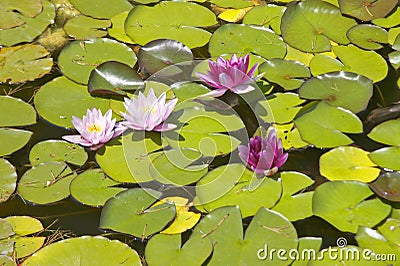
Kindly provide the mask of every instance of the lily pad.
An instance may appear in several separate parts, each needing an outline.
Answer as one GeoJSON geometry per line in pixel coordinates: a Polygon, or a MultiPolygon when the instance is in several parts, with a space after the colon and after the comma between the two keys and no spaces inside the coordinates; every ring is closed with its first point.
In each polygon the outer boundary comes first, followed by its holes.
{"type": "Polygon", "coordinates": [[[339,0],[339,7],[343,14],[349,15],[361,20],[365,21],[369,21],[373,19],[382,18],[384,17],[397,5],[398,1],[396,0],[339,0]]]}
{"type": "Polygon", "coordinates": [[[299,238],[298,250],[299,254],[302,254],[298,257],[302,259],[296,259],[292,264],[292,266],[307,266],[314,262],[317,257],[317,254],[321,247],[322,242],[322,238],[316,237],[303,237],[299,238]],[[311,251],[314,249],[315,253],[311,251]]]}
{"type": "Polygon", "coordinates": [[[302,139],[318,147],[323,147],[327,148],[351,144],[353,141],[343,133],[363,133],[363,128],[362,123],[358,117],[348,110],[340,107],[335,107],[322,102],[318,103],[312,103],[307,106],[300,112],[295,120],[295,124],[299,131],[302,139]]]}
{"type": "MultiPolygon", "coordinates": [[[[49,53],[43,46],[31,44],[26,44],[7,48],[7,47],[0,49],[0,59],[1,63],[0,70],[0,81],[6,83],[18,83],[39,78],[50,72],[52,68],[53,64],[52,58],[48,58],[49,53]]],[[[0,29],[0,37],[2,31],[0,29]]]]}
{"type": "Polygon", "coordinates": [[[276,83],[281,86],[286,90],[293,90],[299,88],[304,81],[303,79],[311,76],[310,72],[307,66],[299,62],[295,61],[291,61],[280,59],[272,59],[268,60],[259,67],[259,71],[264,73],[264,78],[271,82],[276,83]]]}
{"type": "Polygon", "coordinates": [[[371,80],[363,76],[348,72],[344,72],[333,72],[321,75],[317,77],[309,79],[303,84],[299,90],[300,97],[312,100],[320,100],[330,105],[344,108],[356,113],[363,111],[367,106],[370,99],[373,93],[373,84],[371,80]]]}
{"type": "Polygon", "coordinates": [[[267,59],[278,58],[283,58],[286,53],[286,46],[280,36],[276,34],[271,30],[263,27],[251,25],[237,24],[225,24],[216,30],[210,40],[209,49],[211,56],[215,57],[223,54],[244,53],[242,54],[252,53],[259,55],[267,59]]]}
{"type": "Polygon", "coordinates": [[[304,52],[292,47],[289,45],[287,45],[287,53],[284,58],[284,59],[288,60],[297,61],[302,63],[308,67],[310,66],[310,62],[312,58],[313,60],[314,55],[311,53],[304,52]]]}
{"type": "Polygon", "coordinates": [[[65,162],[77,165],[83,165],[88,158],[88,156],[84,149],[80,146],[73,144],[60,140],[47,140],[38,143],[34,145],[30,151],[29,158],[32,165],[35,166],[41,163],[48,162],[65,162]]]}
{"type": "Polygon", "coordinates": [[[303,141],[297,128],[295,127],[293,122],[291,123],[282,125],[276,124],[274,125],[277,133],[277,135],[282,141],[283,148],[286,150],[293,148],[298,149],[296,148],[301,148],[305,147],[309,145],[307,142],[303,141]]]}
{"type": "Polygon", "coordinates": [[[253,1],[251,0],[210,0],[208,1],[220,7],[227,8],[234,8],[236,9],[249,7],[254,5],[253,1]]]}
{"type": "Polygon", "coordinates": [[[317,76],[323,74],[331,72],[335,72],[340,71],[345,69],[345,67],[343,63],[336,59],[330,56],[323,54],[317,54],[311,59],[310,64],[310,69],[313,76],[317,76]]]}
{"type": "Polygon", "coordinates": [[[40,116],[51,123],[59,126],[72,128],[72,116],[82,117],[86,114],[87,109],[98,108],[104,113],[110,108],[109,104],[109,100],[105,99],[92,97],[88,92],[86,87],[71,81],[64,77],[58,77],[42,86],[35,96],[34,101],[35,106],[40,116]]]}
{"type": "Polygon", "coordinates": [[[178,104],[187,100],[196,98],[209,92],[211,91],[205,86],[204,85],[192,82],[178,82],[171,85],[171,89],[172,89],[174,93],[176,98],[178,98],[178,104]]]}
{"type": "Polygon", "coordinates": [[[65,76],[76,82],[87,85],[91,71],[103,63],[109,61],[115,61],[123,63],[132,67],[136,64],[136,54],[126,45],[110,39],[104,38],[94,38],[94,39],[82,41],[73,41],[63,48],[58,57],[58,65],[65,76]]]}
{"type": "Polygon", "coordinates": [[[14,260],[9,256],[4,255],[0,255],[0,264],[4,266],[17,266],[16,262],[14,262],[14,260]]]}
{"type": "Polygon", "coordinates": [[[70,192],[69,188],[71,181],[75,178],[76,174],[69,168],[67,164],[58,162],[46,162],[33,167],[24,174],[19,181],[18,186],[18,192],[24,200],[38,204],[47,204],[59,201],[69,196],[70,192]]]}
{"type": "Polygon", "coordinates": [[[23,0],[18,2],[10,1],[3,1],[0,5],[0,29],[4,30],[19,26],[27,22],[23,19],[27,17],[29,18],[33,18],[40,14],[42,10],[42,4],[40,0],[23,0]]]}
{"type": "Polygon", "coordinates": [[[332,182],[327,182],[317,187],[314,193],[312,205],[314,215],[318,216],[329,222],[338,229],[344,232],[349,232],[356,233],[359,227],[362,226],[372,227],[376,225],[389,215],[392,206],[383,203],[380,199],[364,200],[374,194],[365,183],[354,181],[334,181],[332,182]]]}
{"type": "Polygon", "coordinates": [[[381,167],[390,169],[395,170],[400,170],[400,162],[398,159],[400,155],[400,147],[386,147],[374,151],[369,154],[368,155],[372,161],[381,167]]]}
{"type": "Polygon", "coordinates": [[[377,26],[372,25],[368,24],[361,24],[353,27],[348,30],[347,36],[352,43],[364,49],[371,50],[377,50],[383,47],[381,44],[385,44],[388,43],[388,35],[387,31],[377,26]]]}
{"type": "Polygon", "coordinates": [[[400,131],[400,119],[395,119],[397,120],[389,120],[382,123],[373,128],[372,130],[368,135],[368,137],[377,142],[389,145],[398,146],[400,146],[400,140],[398,137],[398,135],[400,131]]]}
{"type": "MultiPolygon", "coordinates": [[[[17,178],[17,174],[15,169],[13,165],[6,160],[2,158],[0,158],[0,202],[3,202],[7,200],[12,194],[15,191],[17,178]]],[[[1,232],[3,232],[2,229],[1,232]]]]}
{"type": "Polygon", "coordinates": [[[0,143],[3,143],[0,147],[0,156],[8,155],[20,149],[26,145],[30,139],[33,133],[29,131],[16,129],[4,128],[0,128],[0,143]]]}
{"type": "Polygon", "coordinates": [[[103,63],[97,67],[91,72],[88,83],[88,91],[92,94],[106,94],[127,95],[126,91],[133,91],[137,89],[143,85],[143,81],[134,69],[127,65],[119,62],[113,61],[110,61],[103,63]]]}
{"type": "Polygon", "coordinates": [[[72,181],[70,185],[70,189],[72,197],[78,201],[86,205],[97,207],[103,206],[107,200],[113,197],[117,194],[126,189],[121,187],[116,187],[119,183],[112,180],[106,176],[104,172],[100,169],[92,169],[86,171],[79,175],[72,181]]]}
{"type": "Polygon", "coordinates": [[[320,158],[320,170],[321,174],[330,180],[352,180],[359,181],[367,183],[372,181],[376,179],[380,173],[380,169],[376,168],[374,163],[370,160],[368,156],[368,152],[356,147],[346,146],[348,147],[338,147],[327,152],[323,154],[320,158]]]}
{"type": "Polygon", "coordinates": [[[400,172],[388,172],[379,176],[379,178],[372,183],[371,182],[370,186],[374,191],[377,195],[390,201],[396,202],[400,202],[400,172]]]}
{"type": "Polygon", "coordinates": [[[140,5],[136,6],[129,14],[125,22],[125,30],[127,35],[136,43],[140,45],[144,45],[154,40],[161,39],[170,39],[178,41],[186,45],[190,48],[201,47],[208,43],[211,33],[200,28],[214,25],[217,23],[215,15],[207,8],[194,3],[184,2],[166,1],[151,7],[140,5]],[[165,14],[169,14],[167,17],[165,14]],[[181,14],[185,14],[183,17],[181,14]]]}
{"type": "Polygon", "coordinates": [[[109,19],[118,14],[125,11],[132,9],[132,6],[129,1],[125,0],[118,0],[112,1],[102,0],[98,0],[95,2],[90,2],[83,0],[70,0],[74,7],[84,14],[96,18],[102,18],[109,19]]]}
{"type": "Polygon", "coordinates": [[[266,27],[270,27],[272,30],[278,34],[281,34],[280,26],[281,24],[281,18],[285,11],[286,7],[282,6],[279,6],[271,4],[265,5],[259,5],[254,7],[247,12],[243,19],[243,24],[250,24],[262,26],[266,27]]]}
{"type": "Polygon", "coordinates": [[[159,39],[150,42],[145,45],[141,47],[138,53],[138,58],[140,67],[150,74],[153,74],[167,67],[177,64],[185,62],[192,61],[193,57],[192,51],[186,46],[178,41],[165,39],[159,39]]]}
{"type": "Polygon", "coordinates": [[[112,37],[119,41],[126,43],[134,44],[134,43],[125,32],[125,21],[129,13],[129,11],[125,11],[121,13],[116,15],[111,18],[112,27],[108,29],[108,34],[112,37]]]}
{"type": "Polygon", "coordinates": [[[288,6],[282,18],[281,25],[282,36],[286,43],[293,47],[305,52],[313,52],[311,53],[331,51],[331,45],[330,40],[342,44],[347,44],[349,41],[346,36],[346,31],[357,23],[352,19],[343,17],[339,9],[335,6],[324,1],[314,0],[307,1],[294,2],[288,6]]]}
{"type": "MultiPolygon", "coordinates": [[[[44,31],[50,24],[54,23],[55,13],[55,9],[51,2],[46,0],[41,0],[41,6],[38,15],[31,17],[25,16],[23,19],[24,23],[19,26],[7,29],[0,30],[0,45],[8,46],[12,46],[24,42],[31,42],[44,31]]],[[[36,0],[31,1],[29,0],[23,0],[21,1],[1,1],[6,4],[10,3],[20,16],[20,14],[24,14],[21,8],[25,9],[32,5],[35,5],[39,2],[36,0]]],[[[1,20],[5,19],[5,20],[9,21],[10,17],[0,14],[1,20]]]]}
{"type": "Polygon", "coordinates": [[[389,60],[389,61],[393,67],[393,68],[397,69],[396,70],[400,68],[400,51],[395,51],[388,54],[389,60]]]}
{"type": "Polygon", "coordinates": [[[70,36],[76,39],[80,39],[82,40],[86,39],[99,37],[103,37],[107,35],[107,28],[111,26],[111,20],[102,20],[89,17],[81,15],[68,20],[64,26],[65,32],[70,36]]]}
{"type": "Polygon", "coordinates": [[[173,203],[165,203],[154,207],[150,207],[156,200],[155,196],[161,196],[160,192],[149,189],[144,189],[136,188],[124,191],[118,194],[113,198],[106,202],[102,210],[100,221],[100,228],[111,230],[132,235],[143,239],[155,233],[160,231],[175,217],[176,211],[175,207],[173,203]]]}
{"type": "Polygon", "coordinates": [[[373,18],[372,23],[378,26],[385,28],[391,28],[399,25],[400,23],[400,9],[398,6],[395,11],[388,16],[384,18],[380,18],[374,19],[373,18]]]}
{"type": "Polygon", "coordinates": [[[15,234],[11,225],[11,224],[2,218],[0,220],[0,241],[1,239],[5,239],[9,237],[10,237],[15,234]]]}
{"type": "MultiPolygon", "coordinates": [[[[34,124],[36,123],[36,113],[34,108],[29,104],[25,102],[18,98],[14,98],[9,96],[0,96],[0,127],[11,126],[24,126],[34,124]],[[12,109],[12,115],[9,114],[12,109]]],[[[8,48],[3,48],[6,49],[8,48]]]]}
{"type": "Polygon", "coordinates": [[[123,265],[142,266],[141,261],[139,256],[136,251],[132,249],[127,245],[115,240],[110,240],[101,236],[84,236],[77,238],[70,238],[50,244],[24,261],[22,265],[26,266],[31,265],[75,265],[79,264],[86,265],[111,265],[109,266],[123,265]]]}
{"type": "Polygon", "coordinates": [[[260,207],[264,206],[270,209],[279,200],[282,190],[280,183],[270,178],[266,178],[259,180],[254,173],[240,164],[227,164],[219,167],[211,171],[200,180],[196,185],[196,191],[197,199],[196,206],[209,212],[219,207],[231,205],[236,205],[241,208],[243,217],[253,216],[257,212],[260,207]]]}

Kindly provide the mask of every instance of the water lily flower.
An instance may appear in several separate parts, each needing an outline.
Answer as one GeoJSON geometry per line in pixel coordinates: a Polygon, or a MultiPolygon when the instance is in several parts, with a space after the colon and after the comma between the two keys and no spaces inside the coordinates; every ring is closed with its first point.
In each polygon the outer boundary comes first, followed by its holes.
{"type": "Polygon", "coordinates": [[[136,130],[155,131],[161,132],[171,130],[177,127],[175,124],[163,123],[169,116],[173,110],[178,100],[177,98],[170,100],[166,103],[166,92],[164,92],[157,98],[153,90],[154,89],[150,89],[146,98],[141,91],[137,98],[131,98],[133,99],[125,98],[124,101],[124,105],[126,109],[126,113],[121,112],[121,113],[126,121],[122,122],[122,126],[136,130]]]}
{"type": "Polygon", "coordinates": [[[116,118],[112,119],[112,111],[108,110],[103,116],[100,109],[92,108],[94,109],[88,109],[86,115],[81,119],[75,116],[72,117],[72,123],[80,135],[71,135],[63,136],[62,138],[70,142],[84,146],[89,147],[93,150],[98,149],[111,139],[117,136],[122,134],[124,128],[119,125],[116,125],[116,118]]]}
{"type": "Polygon", "coordinates": [[[239,145],[238,149],[239,151],[239,155],[244,162],[257,174],[261,174],[265,176],[270,176],[277,173],[278,169],[285,163],[288,157],[288,153],[284,153],[281,139],[276,137],[276,132],[273,128],[266,139],[260,136],[256,136],[250,139],[249,146],[239,145]]]}
{"type": "Polygon", "coordinates": [[[258,66],[257,62],[248,72],[249,62],[249,57],[248,53],[245,57],[238,57],[234,53],[229,61],[221,57],[217,58],[215,62],[210,59],[209,62],[209,70],[207,70],[207,74],[203,73],[196,73],[197,76],[206,83],[216,89],[203,96],[209,96],[218,97],[223,95],[228,90],[238,94],[243,94],[254,90],[255,88],[252,84],[263,75],[254,76],[256,70],[258,66]]]}

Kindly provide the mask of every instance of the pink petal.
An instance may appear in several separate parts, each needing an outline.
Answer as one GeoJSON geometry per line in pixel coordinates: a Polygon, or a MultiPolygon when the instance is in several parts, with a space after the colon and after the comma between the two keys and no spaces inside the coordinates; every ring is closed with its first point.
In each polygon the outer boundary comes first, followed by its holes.
{"type": "Polygon", "coordinates": [[[223,95],[228,89],[222,88],[218,89],[216,89],[209,92],[200,96],[201,97],[218,97],[223,95]]]}
{"type": "Polygon", "coordinates": [[[249,156],[249,150],[248,146],[243,145],[239,145],[238,148],[239,155],[243,162],[244,161],[246,164],[249,156]]]}
{"type": "Polygon", "coordinates": [[[231,91],[237,94],[242,94],[250,92],[254,90],[255,90],[254,86],[248,85],[240,85],[236,86],[232,88],[231,87],[231,91]]]}
{"type": "Polygon", "coordinates": [[[224,73],[220,73],[219,76],[219,78],[220,84],[227,88],[232,88],[234,86],[234,82],[233,80],[228,74],[224,73]]]}
{"type": "Polygon", "coordinates": [[[155,129],[152,130],[159,132],[163,132],[172,130],[178,127],[177,126],[177,125],[169,123],[163,123],[159,125],[153,128],[155,129]]]}
{"type": "Polygon", "coordinates": [[[79,144],[83,146],[92,146],[92,143],[81,137],[83,136],[80,135],[65,135],[67,136],[62,136],[63,139],[68,141],[72,143],[79,144]]]}

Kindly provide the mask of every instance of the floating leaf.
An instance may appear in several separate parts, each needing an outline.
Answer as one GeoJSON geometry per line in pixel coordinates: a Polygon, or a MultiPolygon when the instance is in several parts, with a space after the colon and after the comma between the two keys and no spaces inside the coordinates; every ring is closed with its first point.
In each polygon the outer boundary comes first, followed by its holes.
{"type": "Polygon", "coordinates": [[[70,192],[69,188],[71,181],[75,178],[76,174],[64,163],[56,162],[47,162],[33,167],[22,176],[18,184],[18,192],[24,200],[34,203],[41,204],[46,204],[59,201],[69,196],[70,192]]]}
{"type": "Polygon", "coordinates": [[[211,34],[198,27],[206,27],[214,25],[217,23],[215,15],[207,8],[194,3],[165,1],[152,7],[141,5],[136,6],[129,14],[125,22],[125,30],[128,36],[136,43],[143,45],[157,39],[170,39],[178,41],[186,45],[190,48],[200,47],[208,43],[211,34]],[[186,14],[183,16],[177,14],[186,14]],[[167,17],[165,14],[169,14],[167,17]]]}
{"type": "Polygon", "coordinates": [[[299,254],[301,254],[301,259],[296,259],[292,264],[292,266],[306,266],[310,265],[316,260],[318,251],[320,250],[322,242],[322,238],[316,237],[301,237],[303,238],[299,238],[298,251],[299,254]],[[314,250],[314,252],[311,251],[314,250]]]}
{"type": "Polygon", "coordinates": [[[72,116],[82,117],[86,114],[87,109],[98,108],[104,113],[109,109],[109,100],[105,99],[92,97],[88,92],[86,87],[71,81],[64,77],[59,77],[42,86],[40,90],[35,94],[34,102],[36,109],[41,117],[53,124],[64,127],[73,127],[72,122],[72,116]]]}
{"type": "Polygon", "coordinates": [[[209,49],[211,56],[218,56],[223,54],[244,53],[253,53],[261,56],[267,59],[276,58],[283,58],[286,52],[286,47],[279,35],[275,34],[272,30],[262,27],[250,25],[238,24],[225,24],[216,30],[210,40],[209,49]]]}
{"type": "Polygon", "coordinates": [[[382,42],[384,44],[388,42],[388,33],[383,29],[377,26],[372,25],[368,24],[361,24],[353,27],[348,30],[347,36],[352,43],[364,49],[371,50],[377,50],[383,47],[381,44],[382,42]]]}
{"type": "Polygon", "coordinates": [[[281,195],[281,185],[276,181],[272,179],[266,178],[258,180],[254,173],[240,164],[227,164],[219,167],[211,171],[200,180],[196,185],[196,194],[198,198],[197,205],[208,212],[223,206],[236,205],[241,208],[243,217],[253,216],[261,206],[269,208],[275,205],[281,195]],[[259,185],[254,188],[254,184],[259,185]]]}
{"type": "Polygon", "coordinates": [[[219,18],[225,21],[230,22],[237,22],[243,19],[244,15],[252,8],[248,7],[247,8],[237,9],[228,9],[219,14],[218,17],[219,18]]]}
{"type": "Polygon", "coordinates": [[[342,107],[356,113],[363,111],[367,106],[370,99],[373,93],[373,85],[371,80],[363,76],[347,72],[341,72],[335,72],[324,74],[306,81],[299,90],[300,97],[312,100],[320,100],[330,105],[335,106],[342,107]]]}
{"type": "Polygon", "coordinates": [[[286,8],[287,7],[268,4],[266,5],[262,5],[256,6],[249,10],[246,14],[243,19],[243,24],[250,24],[262,26],[266,27],[270,27],[272,30],[278,34],[281,34],[280,28],[281,22],[281,18],[286,8]]]}
{"type": "Polygon", "coordinates": [[[330,56],[323,54],[317,54],[311,59],[310,64],[310,69],[313,76],[317,76],[323,74],[331,72],[335,72],[340,71],[345,69],[345,66],[338,60],[330,56]]]}
{"type": "Polygon", "coordinates": [[[354,181],[334,181],[332,182],[327,182],[317,187],[314,193],[312,205],[314,215],[318,216],[329,222],[338,229],[342,231],[356,233],[360,225],[363,226],[373,227],[389,215],[391,209],[390,205],[384,204],[380,199],[363,200],[374,194],[365,183],[354,181]]]}
{"type": "MultiPolygon", "coordinates": [[[[400,243],[400,219],[388,218],[385,222],[385,223],[379,226],[378,229],[381,234],[389,241],[395,243],[393,244],[399,245],[400,243]]],[[[396,250],[400,251],[400,247],[396,250]]]]}
{"type": "Polygon", "coordinates": [[[129,13],[129,11],[125,11],[121,13],[116,15],[111,18],[112,27],[108,29],[108,34],[112,37],[119,41],[126,43],[134,44],[134,43],[125,32],[125,21],[129,13]]]}
{"type": "Polygon", "coordinates": [[[390,201],[399,202],[400,202],[400,172],[388,172],[379,176],[379,178],[374,181],[374,182],[370,184],[370,186],[374,191],[377,195],[390,201]]]}
{"type": "Polygon", "coordinates": [[[315,56],[311,53],[307,53],[299,50],[288,45],[287,46],[287,53],[284,58],[284,59],[288,60],[297,61],[302,63],[307,66],[310,66],[310,62],[313,58],[315,56]]]}
{"type": "Polygon", "coordinates": [[[68,20],[64,26],[65,32],[70,36],[76,39],[83,39],[81,40],[98,37],[103,37],[107,35],[107,31],[105,29],[111,26],[111,20],[101,20],[81,15],[68,20]]]}
{"type": "Polygon", "coordinates": [[[2,143],[2,145],[0,145],[0,156],[8,155],[20,149],[26,145],[30,139],[32,135],[32,132],[24,130],[5,128],[0,128],[0,143],[2,143]]]}
{"type": "Polygon", "coordinates": [[[227,8],[236,8],[236,9],[249,7],[254,5],[253,1],[251,0],[210,0],[208,1],[220,7],[227,8]]]}
{"type": "Polygon", "coordinates": [[[112,61],[108,61],[98,66],[91,72],[88,83],[88,91],[92,94],[108,94],[127,95],[126,91],[133,91],[137,89],[143,85],[143,81],[137,73],[137,72],[127,65],[119,62],[112,61]]]}
{"type": "Polygon", "coordinates": [[[382,18],[384,17],[397,5],[398,1],[396,0],[338,0],[340,9],[343,14],[349,15],[361,20],[365,21],[369,21],[373,19],[382,18]]]}
{"type": "Polygon", "coordinates": [[[160,231],[174,218],[176,213],[175,206],[171,203],[165,203],[154,207],[150,207],[161,194],[160,192],[149,189],[144,189],[137,188],[124,191],[118,194],[113,198],[106,202],[102,210],[100,222],[100,227],[103,229],[108,229],[119,232],[130,234],[137,237],[145,238],[155,233],[160,231]]]}
{"type": "Polygon", "coordinates": [[[0,265],[7,266],[17,266],[17,265],[11,257],[9,256],[4,255],[0,255],[0,265]]]}
{"type": "Polygon", "coordinates": [[[314,0],[310,0],[308,1],[294,2],[288,6],[282,18],[281,26],[282,36],[285,41],[291,46],[305,52],[324,52],[332,50],[330,40],[342,44],[347,44],[349,41],[346,36],[346,31],[357,23],[352,19],[343,17],[338,7],[336,7],[324,1],[314,0]]]}
{"type": "Polygon", "coordinates": [[[305,107],[305,110],[299,114],[295,120],[295,124],[299,131],[302,139],[318,147],[333,147],[351,144],[353,141],[342,132],[349,133],[363,133],[362,123],[358,117],[348,110],[342,108],[329,105],[323,102],[319,102],[318,104],[313,103],[305,107]]]}
{"type": "Polygon", "coordinates": [[[5,220],[6,219],[1,218],[0,221],[0,240],[5,239],[15,234],[12,227],[10,223],[5,220]]]}
{"type": "Polygon", "coordinates": [[[368,154],[368,155],[372,161],[380,166],[380,167],[387,168],[394,170],[400,170],[400,162],[398,159],[400,155],[400,147],[387,147],[376,150],[368,154]]]}
{"type": "MultiPolygon", "coordinates": [[[[39,78],[50,72],[53,64],[52,58],[46,58],[50,54],[43,46],[31,44],[26,44],[7,48],[7,47],[0,49],[0,59],[1,63],[0,70],[0,82],[18,83],[39,78]]],[[[0,31],[0,37],[1,35],[1,29],[0,31]]]]}
{"type": "Polygon", "coordinates": [[[87,265],[123,265],[142,266],[141,261],[139,256],[136,251],[132,249],[127,245],[115,240],[110,240],[101,236],[84,236],[77,238],[71,238],[53,243],[43,248],[33,256],[30,257],[22,263],[23,266],[34,265],[74,265],[78,264],[87,265]]]}
{"type": "MultiPolygon", "coordinates": [[[[7,200],[12,194],[15,191],[17,178],[17,174],[13,165],[6,160],[2,158],[0,158],[0,202],[3,202],[7,200]]],[[[4,232],[1,229],[0,232],[4,232]]]]}
{"type": "Polygon", "coordinates": [[[278,137],[281,138],[284,150],[285,149],[296,148],[300,148],[308,146],[309,144],[303,141],[297,128],[295,127],[293,122],[291,123],[282,125],[276,124],[274,126],[276,130],[277,134],[278,137]]]}
{"type": "Polygon", "coordinates": [[[393,67],[393,68],[397,69],[396,70],[400,68],[400,51],[395,51],[388,54],[389,60],[389,61],[393,67]]]}
{"type": "Polygon", "coordinates": [[[400,24],[400,9],[398,6],[395,11],[388,16],[384,18],[380,18],[374,19],[373,18],[372,23],[378,26],[386,28],[391,28],[396,26],[400,24]]]}
{"type": "Polygon", "coordinates": [[[16,235],[20,236],[24,236],[36,233],[41,231],[44,230],[43,226],[40,221],[32,217],[26,216],[10,216],[3,219],[8,222],[12,227],[16,235]]]}
{"type": "Polygon", "coordinates": [[[196,98],[201,95],[203,95],[211,91],[205,86],[204,85],[192,82],[179,82],[171,85],[171,89],[172,89],[174,93],[176,98],[178,98],[178,104],[187,100],[196,98]]]}
{"type": "Polygon", "coordinates": [[[369,158],[367,152],[359,148],[349,146],[345,147],[338,147],[327,152],[323,154],[320,158],[320,170],[321,174],[330,180],[352,180],[359,181],[367,183],[372,181],[376,179],[381,171],[377,168],[374,167],[376,166],[369,158]]]}
{"type": "Polygon", "coordinates": [[[104,18],[109,19],[118,14],[125,11],[132,9],[132,6],[129,1],[125,0],[118,0],[112,1],[102,0],[98,0],[95,2],[88,2],[84,0],[70,0],[74,7],[84,14],[96,18],[104,18]]]}
{"type": "MultiPolygon", "coordinates": [[[[18,98],[14,98],[9,96],[0,96],[0,127],[11,126],[22,126],[34,124],[36,123],[36,114],[35,110],[32,106],[18,98]],[[9,114],[12,109],[12,115],[9,114]]],[[[6,49],[8,48],[3,48],[6,49]]]]}
{"type": "Polygon", "coordinates": [[[18,2],[8,1],[3,1],[0,5],[0,29],[4,30],[22,25],[26,23],[24,19],[27,17],[32,18],[36,17],[42,10],[42,4],[40,0],[23,0],[18,2]]]}
{"type": "Polygon", "coordinates": [[[58,65],[65,76],[76,82],[87,85],[91,71],[103,63],[109,61],[116,61],[133,67],[136,62],[136,54],[126,45],[110,39],[104,38],[94,38],[94,39],[82,41],[73,41],[63,48],[58,57],[58,65]]]}
{"type": "Polygon", "coordinates": [[[368,135],[368,137],[377,142],[389,145],[398,146],[400,146],[400,140],[398,137],[398,135],[400,131],[400,119],[396,119],[398,120],[389,120],[382,123],[373,128],[371,132],[368,135]]]}

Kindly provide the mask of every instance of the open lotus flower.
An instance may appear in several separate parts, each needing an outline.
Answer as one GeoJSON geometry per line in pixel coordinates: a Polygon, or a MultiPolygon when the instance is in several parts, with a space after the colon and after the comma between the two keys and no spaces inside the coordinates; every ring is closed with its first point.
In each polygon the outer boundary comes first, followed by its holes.
{"type": "Polygon", "coordinates": [[[255,89],[252,83],[263,75],[253,77],[259,63],[256,63],[248,72],[249,62],[249,57],[248,53],[245,57],[238,57],[234,54],[229,61],[221,57],[217,58],[215,62],[213,60],[209,60],[209,70],[207,70],[207,74],[201,73],[195,73],[199,78],[209,85],[216,88],[203,96],[208,96],[219,97],[229,90],[237,94],[243,94],[251,91],[255,89]]]}
{"type": "Polygon", "coordinates": [[[257,174],[261,174],[265,176],[270,176],[276,173],[281,166],[285,163],[288,157],[288,153],[283,153],[282,140],[277,138],[276,133],[274,129],[269,132],[268,138],[263,138],[259,136],[254,136],[256,137],[250,139],[249,146],[239,145],[238,149],[239,151],[239,155],[244,162],[257,174]]]}
{"type": "Polygon", "coordinates": [[[111,139],[121,134],[124,129],[118,125],[116,127],[116,118],[112,119],[112,111],[108,110],[103,116],[100,109],[92,108],[94,109],[88,109],[86,114],[82,120],[74,115],[72,118],[72,122],[77,131],[81,134],[79,135],[71,135],[63,136],[62,138],[70,142],[82,145],[83,146],[91,147],[92,150],[96,150],[102,146],[111,139]]]}
{"type": "Polygon", "coordinates": [[[175,124],[163,123],[166,120],[173,110],[178,100],[177,98],[171,100],[166,103],[166,92],[164,92],[157,98],[153,90],[154,89],[150,89],[146,98],[141,91],[137,98],[130,99],[125,97],[124,105],[126,109],[126,113],[121,112],[124,117],[126,121],[122,122],[121,124],[126,127],[136,130],[155,131],[159,131],[159,132],[171,130],[177,127],[175,124]]]}

